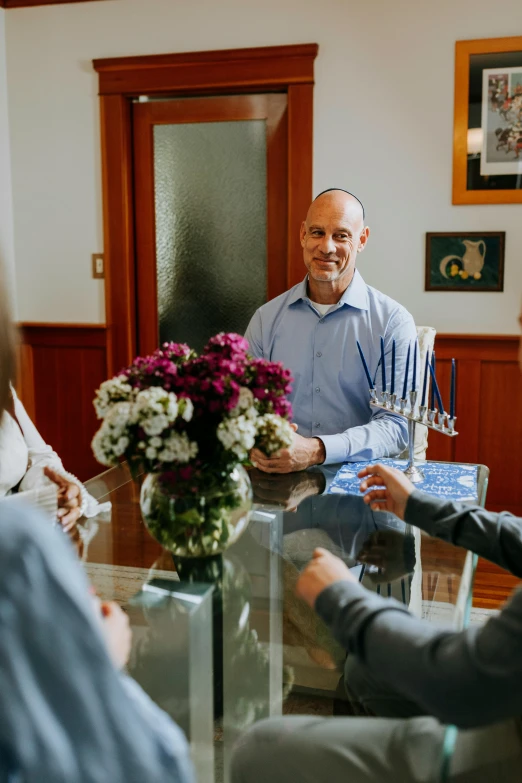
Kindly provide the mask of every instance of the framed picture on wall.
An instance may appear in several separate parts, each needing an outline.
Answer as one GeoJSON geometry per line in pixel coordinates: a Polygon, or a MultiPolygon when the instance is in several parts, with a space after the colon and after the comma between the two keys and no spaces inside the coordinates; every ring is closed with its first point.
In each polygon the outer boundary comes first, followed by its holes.
{"type": "Polygon", "coordinates": [[[453,173],[453,204],[522,203],[522,36],[506,38],[460,41],[456,43],[453,173]]]}
{"type": "Polygon", "coordinates": [[[504,284],[504,262],[505,232],[439,232],[426,234],[425,291],[436,291],[502,292],[504,284]]]}

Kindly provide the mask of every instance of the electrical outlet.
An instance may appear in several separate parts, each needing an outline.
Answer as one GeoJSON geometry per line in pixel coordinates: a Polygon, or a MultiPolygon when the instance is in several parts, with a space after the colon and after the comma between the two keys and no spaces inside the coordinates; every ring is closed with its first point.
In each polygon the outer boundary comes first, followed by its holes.
{"type": "Polygon", "coordinates": [[[104,264],[104,254],[92,254],[92,277],[95,279],[104,279],[105,275],[104,264]]]}

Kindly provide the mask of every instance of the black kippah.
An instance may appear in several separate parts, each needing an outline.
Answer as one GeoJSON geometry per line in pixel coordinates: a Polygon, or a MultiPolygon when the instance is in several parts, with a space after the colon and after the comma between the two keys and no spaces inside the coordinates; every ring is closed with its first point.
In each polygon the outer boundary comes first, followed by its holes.
{"type": "Polygon", "coordinates": [[[365,217],[365,209],[363,204],[359,198],[354,194],[342,188],[337,188],[333,187],[335,188],[330,188],[325,190],[321,192],[315,197],[314,201],[321,196],[326,193],[333,191],[341,191],[346,193],[356,199],[360,204],[362,208],[363,216],[363,221],[365,217]]]}

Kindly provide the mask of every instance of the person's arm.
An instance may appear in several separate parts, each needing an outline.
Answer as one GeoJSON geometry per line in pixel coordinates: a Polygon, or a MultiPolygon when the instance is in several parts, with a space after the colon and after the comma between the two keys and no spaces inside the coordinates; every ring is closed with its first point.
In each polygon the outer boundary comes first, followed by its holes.
{"type": "Polygon", "coordinates": [[[324,443],[326,458],[322,464],[327,465],[342,462],[356,462],[388,457],[396,457],[406,448],[408,433],[406,420],[397,415],[378,410],[373,412],[369,423],[350,428],[342,433],[323,436],[319,438],[324,443]]]}
{"type": "Polygon", "coordinates": [[[507,512],[496,513],[488,511],[481,507],[441,500],[416,489],[410,496],[406,506],[405,521],[424,530],[433,536],[470,550],[509,571],[516,576],[522,577],[522,520],[507,512]]]}
{"type": "Polygon", "coordinates": [[[470,550],[508,570],[515,575],[522,577],[522,520],[507,512],[497,513],[489,512],[481,507],[439,499],[417,490],[402,472],[384,465],[376,464],[365,468],[358,474],[363,480],[360,487],[362,492],[369,490],[363,500],[375,510],[388,511],[434,536],[470,550]]]}
{"type": "Polygon", "coordinates": [[[401,695],[414,701],[439,720],[466,728],[478,726],[520,715],[522,699],[522,592],[517,592],[499,615],[490,619],[483,627],[457,632],[440,628],[413,617],[404,605],[390,598],[384,598],[368,591],[355,579],[343,562],[324,550],[316,550],[313,560],[302,573],[297,588],[299,595],[313,606],[339,642],[348,652],[357,656],[379,680],[401,695]]]}
{"type": "Polygon", "coordinates": [[[41,523],[38,513],[6,503],[1,506],[0,543],[0,690],[0,745],[9,755],[21,778],[28,783],[44,780],[66,783],[71,780],[104,778],[114,783],[134,781],[192,783],[193,775],[187,743],[180,729],[142,694],[136,684],[129,684],[117,670],[109,655],[100,621],[96,618],[87,582],[64,537],[41,523]]]}
{"type": "Polygon", "coordinates": [[[79,491],[79,498],[80,516],[91,518],[97,515],[101,510],[99,504],[87,491],[79,479],[65,469],[59,456],[44,440],[13,390],[14,406],[15,415],[23,434],[29,453],[29,467],[20,484],[19,493],[23,493],[27,502],[33,505],[41,506],[49,516],[56,518],[58,502],[57,493],[57,485],[46,476],[44,469],[48,468],[61,477],[67,482],[78,487],[79,491]]]}
{"type": "Polygon", "coordinates": [[[260,310],[258,309],[252,317],[244,335],[249,344],[249,352],[256,358],[266,358],[263,351],[262,334],[262,324],[260,310]]]}
{"type": "Polygon", "coordinates": [[[483,627],[457,632],[442,629],[415,618],[407,612],[405,606],[393,600],[370,593],[357,582],[340,581],[325,589],[319,596],[315,605],[317,612],[346,650],[359,658],[377,678],[403,696],[413,700],[443,723],[452,723],[462,728],[476,727],[520,715],[522,700],[522,592],[517,592],[499,615],[490,619],[483,627]]]}
{"type": "MultiPolygon", "coordinates": [[[[326,451],[325,465],[350,461],[363,461],[397,456],[406,448],[408,441],[408,428],[406,420],[399,415],[378,409],[370,408],[371,413],[369,423],[349,428],[342,433],[320,436],[326,451]]],[[[410,314],[401,308],[390,320],[386,327],[385,342],[385,351],[387,370],[387,388],[390,389],[391,355],[394,338],[396,346],[396,364],[395,389],[399,398],[402,394],[404,377],[406,366],[406,356],[409,343],[413,352],[417,336],[416,327],[410,314]]],[[[379,396],[382,390],[382,382],[381,369],[379,365],[375,378],[375,385],[379,396]]],[[[411,387],[411,380],[413,372],[413,361],[410,356],[408,394],[411,387]]],[[[417,360],[417,389],[419,385],[421,361],[417,360]]],[[[366,387],[360,391],[369,404],[369,391],[366,387]]]]}

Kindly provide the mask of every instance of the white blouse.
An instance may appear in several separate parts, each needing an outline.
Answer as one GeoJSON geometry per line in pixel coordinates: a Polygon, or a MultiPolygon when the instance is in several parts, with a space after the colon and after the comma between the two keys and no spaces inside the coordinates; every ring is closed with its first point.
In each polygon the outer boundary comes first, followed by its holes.
{"type": "Polygon", "coordinates": [[[16,499],[38,507],[54,522],[57,517],[57,486],[44,475],[43,468],[47,466],[80,487],[82,516],[90,518],[95,516],[103,510],[96,500],[91,496],[77,478],[65,470],[59,457],[43,439],[28,415],[13,389],[14,410],[18,423],[6,410],[0,420],[0,504],[8,495],[11,502],[16,499]]]}

